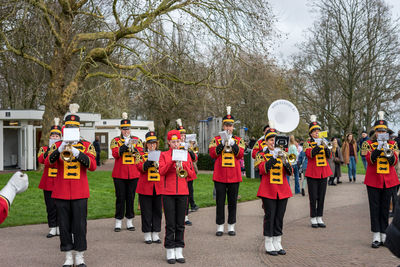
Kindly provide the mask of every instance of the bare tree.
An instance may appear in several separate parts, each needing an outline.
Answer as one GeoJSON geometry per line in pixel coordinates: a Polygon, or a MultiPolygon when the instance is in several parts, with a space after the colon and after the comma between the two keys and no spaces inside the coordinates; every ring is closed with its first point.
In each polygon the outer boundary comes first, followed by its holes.
{"type": "Polygon", "coordinates": [[[399,25],[397,21],[392,19],[388,6],[381,0],[376,1],[360,0],[329,0],[314,2],[320,16],[310,31],[310,38],[302,45],[302,54],[294,60],[295,67],[305,80],[302,97],[303,104],[310,112],[318,114],[321,121],[334,133],[352,132],[361,131],[362,126],[369,126],[376,117],[377,110],[383,109],[390,114],[393,110],[393,106],[389,104],[396,92],[399,85],[399,41],[398,36],[399,25]]]}
{"type": "MultiPolygon", "coordinates": [[[[1,52],[7,55],[11,53],[36,64],[47,71],[49,77],[46,89],[45,103],[46,108],[43,118],[44,133],[48,132],[53,116],[63,116],[68,105],[76,96],[85,83],[100,77],[110,79],[123,79],[134,81],[144,77],[162,86],[161,80],[166,80],[187,85],[199,84],[198,80],[194,81],[186,80],[174,74],[162,71],[159,66],[163,61],[155,62],[153,59],[155,55],[174,60],[168,53],[154,46],[148,39],[150,34],[158,34],[160,39],[171,40],[171,32],[158,32],[155,22],[160,21],[168,27],[182,21],[183,29],[192,35],[199,43],[193,51],[207,56],[207,47],[222,43],[237,51],[244,47],[248,50],[264,49],[270,35],[273,20],[268,3],[262,0],[250,1],[210,1],[204,0],[198,1],[156,0],[152,1],[134,0],[99,0],[95,1],[83,0],[56,0],[48,1],[40,0],[24,1],[4,0],[2,6],[3,15],[0,20],[0,39],[3,44],[1,52]],[[27,18],[36,16],[45,21],[41,26],[51,37],[43,41],[51,44],[52,50],[41,52],[39,43],[22,44],[12,37],[18,34],[19,25],[24,24],[28,29],[27,18]]],[[[36,40],[40,40],[41,36],[37,36],[35,31],[27,31],[26,35],[34,35],[36,40]]],[[[42,141],[47,139],[47,135],[42,135],[42,141]]]]}

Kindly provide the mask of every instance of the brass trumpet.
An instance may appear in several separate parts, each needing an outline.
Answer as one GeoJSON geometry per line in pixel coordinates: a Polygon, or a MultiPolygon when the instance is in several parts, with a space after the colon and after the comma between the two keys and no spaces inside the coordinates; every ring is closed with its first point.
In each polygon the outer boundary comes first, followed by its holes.
{"type": "Polygon", "coordinates": [[[176,161],[176,172],[178,177],[181,178],[186,178],[188,174],[186,170],[183,168],[182,161],[176,161]]]}
{"type": "Polygon", "coordinates": [[[291,164],[291,165],[295,163],[297,159],[297,158],[295,154],[290,154],[286,152],[282,149],[280,149],[280,150],[277,155],[277,156],[281,158],[283,162],[287,162],[291,164]]]}
{"type": "Polygon", "coordinates": [[[63,161],[70,162],[72,161],[72,155],[73,157],[72,150],[72,145],[71,143],[67,143],[69,144],[65,145],[64,149],[61,153],[60,156],[63,161]]]}
{"type": "Polygon", "coordinates": [[[141,156],[139,152],[135,147],[135,143],[131,142],[129,142],[128,151],[135,157],[135,161],[138,162],[141,160],[141,156]]]}
{"type": "Polygon", "coordinates": [[[155,172],[158,173],[159,173],[159,162],[157,161],[154,162],[155,172]]]}

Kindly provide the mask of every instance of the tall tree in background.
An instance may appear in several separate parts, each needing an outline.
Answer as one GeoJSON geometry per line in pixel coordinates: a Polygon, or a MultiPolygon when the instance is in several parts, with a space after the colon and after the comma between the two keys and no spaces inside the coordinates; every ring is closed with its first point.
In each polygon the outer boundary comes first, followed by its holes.
{"type": "Polygon", "coordinates": [[[295,72],[299,73],[306,83],[297,83],[303,88],[297,89],[301,95],[300,100],[303,109],[319,115],[319,119],[327,126],[332,133],[354,132],[362,130],[362,126],[369,126],[375,118],[378,110],[383,109],[389,114],[396,110],[395,106],[390,104],[400,85],[399,67],[400,51],[398,35],[399,26],[398,22],[394,21],[387,5],[381,0],[374,1],[362,0],[327,0],[314,3],[320,15],[310,32],[311,36],[302,46],[302,53],[294,59],[295,72]]]}
{"type": "MultiPolygon", "coordinates": [[[[154,47],[148,36],[156,33],[165,40],[171,40],[171,32],[157,32],[156,20],[171,26],[182,21],[183,30],[195,37],[201,45],[197,46],[197,53],[207,55],[207,47],[220,44],[229,45],[234,50],[239,51],[244,48],[249,51],[263,49],[271,33],[271,25],[273,20],[268,3],[262,0],[250,1],[197,1],[157,0],[151,1],[129,0],[60,0],[46,1],[42,0],[24,1],[4,0],[1,7],[0,30],[1,49],[0,54],[17,56],[34,63],[47,73],[48,80],[46,84],[45,99],[44,103],[46,108],[43,118],[43,131],[47,134],[54,116],[63,116],[70,102],[74,100],[81,89],[94,78],[121,79],[136,81],[140,78],[145,78],[159,84],[163,80],[189,85],[198,84],[199,80],[191,81],[185,80],[178,75],[164,71],[159,66],[163,61],[155,62],[152,56],[156,55],[174,60],[167,51],[154,47]],[[37,25],[42,31],[27,30],[25,35],[20,35],[21,27],[32,30],[31,18],[38,17],[42,23],[37,25]],[[51,49],[42,51],[41,46],[45,41],[51,49]],[[46,32],[40,36],[38,32],[46,32]],[[18,35],[20,39],[14,37],[18,35]]],[[[45,133],[41,141],[48,140],[45,133]]]]}

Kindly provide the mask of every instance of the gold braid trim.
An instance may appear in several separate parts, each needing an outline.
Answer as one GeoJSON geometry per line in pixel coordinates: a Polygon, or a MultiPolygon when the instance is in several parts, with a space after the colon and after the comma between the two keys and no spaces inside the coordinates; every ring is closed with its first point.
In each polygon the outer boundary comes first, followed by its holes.
{"type": "Polygon", "coordinates": [[[371,152],[372,150],[372,149],[368,142],[366,141],[365,140],[362,144],[361,151],[361,155],[365,156],[368,153],[366,152],[371,152]]]}
{"type": "Polygon", "coordinates": [[[217,145],[216,140],[214,137],[213,140],[210,142],[209,147],[210,148],[216,147],[217,145]]]}
{"type": "Polygon", "coordinates": [[[111,143],[110,145],[110,149],[112,149],[116,147],[118,147],[118,143],[115,138],[114,138],[111,143]]]}
{"type": "Polygon", "coordinates": [[[238,146],[239,146],[239,148],[245,149],[245,144],[243,139],[241,139],[238,146]]]}
{"type": "Polygon", "coordinates": [[[259,164],[261,164],[265,159],[262,153],[258,152],[256,156],[255,162],[254,163],[254,167],[257,168],[258,168],[259,164]]]}

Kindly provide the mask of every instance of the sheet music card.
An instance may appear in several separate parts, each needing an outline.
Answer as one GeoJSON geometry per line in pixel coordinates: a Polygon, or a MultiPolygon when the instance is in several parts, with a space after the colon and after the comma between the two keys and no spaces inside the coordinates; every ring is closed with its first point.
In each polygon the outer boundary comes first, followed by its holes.
{"type": "Polygon", "coordinates": [[[174,149],[172,153],[172,160],[175,161],[183,161],[183,162],[187,161],[187,156],[188,158],[187,153],[188,153],[187,150],[184,150],[174,149]]]}
{"type": "Polygon", "coordinates": [[[149,151],[148,156],[148,161],[152,161],[156,162],[159,161],[160,156],[161,152],[162,151],[156,150],[152,151],[149,151]]]}

